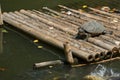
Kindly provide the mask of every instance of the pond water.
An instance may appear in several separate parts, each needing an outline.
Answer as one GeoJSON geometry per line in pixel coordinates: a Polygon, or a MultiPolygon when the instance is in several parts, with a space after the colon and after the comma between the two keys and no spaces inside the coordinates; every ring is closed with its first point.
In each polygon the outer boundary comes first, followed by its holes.
{"type": "MultiPolygon", "coordinates": [[[[3,34],[3,52],[4,53],[0,54],[0,68],[4,68],[4,70],[0,70],[0,80],[82,80],[83,75],[84,76],[92,73],[96,74],[98,73],[94,71],[95,69],[98,65],[89,65],[84,67],[72,68],[66,65],[62,65],[54,66],[51,68],[48,67],[36,70],[33,70],[33,64],[37,62],[47,61],[51,60],[64,59],[63,51],[62,51],[59,49],[40,41],[37,43],[35,43],[32,41],[36,39],[23,32],[14,28],[11,26],[7,24],[4,25],[3,34]],[[40,46],[43,48],[38,48],[38,46],[40,46]]],[[[11,0],[13,1],[7,0],[0,0],[0,3],[2,7],[2,11],[13,11],[23,9],[40,9],[44,6],[47,6],[51,8],[56,9],[58,4],[62,4],[73,8],[81,8],[82,6],[82,5],[86,4],[93,7],[103,6],[106,5],[111,7],[112,8],[114,7],[120,9],[120,1],[118,0],[33,0],[35,1],[29,0],[11,0]]],[[[109,63],[102,64],[107,70],[111,70],[119,76],[120,71],[119,66],[120,68],[120,60],[116,60],[118,61],[107,62],[109,63]]],[[[103,72],[105,71],[101,70],[99,70],[103,72]]],[[[102,72],[101,75],[103,74],[102,72]]],[[[0,30],[1,32],[1,28],[0,30]]]]}

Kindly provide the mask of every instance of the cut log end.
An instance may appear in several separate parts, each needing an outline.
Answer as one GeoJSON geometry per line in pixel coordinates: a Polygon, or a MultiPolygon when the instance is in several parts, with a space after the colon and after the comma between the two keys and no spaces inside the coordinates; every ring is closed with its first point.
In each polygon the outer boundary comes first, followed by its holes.
{"type": "Polygon", "coordinates": [[[119,49],[116,47],[115,46],[112,50],[113,56],[115,56],[119,53],[119,49]]]}
{"type": "Polygon", "coordinates": [[[87,59],[88,62],[90,62],[94,60],[93,56],[91,55],[89,55],[87,59]]]}
{"type": "Polygon", "coordinates": [[[65,63],[64,62],[60,60],[57,60],[53,61],[48,61],[39,63],[35,63],[33,66],[34,69],[45,67],[50,66],[57,65],[65,63]]]}

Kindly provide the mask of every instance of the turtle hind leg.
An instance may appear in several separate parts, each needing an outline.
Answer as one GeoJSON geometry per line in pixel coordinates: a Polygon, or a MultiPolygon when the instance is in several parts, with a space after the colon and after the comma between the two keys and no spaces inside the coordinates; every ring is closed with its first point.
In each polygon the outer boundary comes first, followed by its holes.
{"type": "Polygon", "coordinates": [[[83,33],[78,33],[75,38],[76,39],[80,39],[85,40],[87,36],[87,34],[83,33]]]}

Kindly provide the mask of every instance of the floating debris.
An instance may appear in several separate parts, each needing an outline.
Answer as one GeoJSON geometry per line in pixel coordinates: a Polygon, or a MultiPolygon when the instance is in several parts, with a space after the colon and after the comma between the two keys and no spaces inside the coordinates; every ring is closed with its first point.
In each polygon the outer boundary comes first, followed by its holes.
{"type": "Polygon", "coordinates": [[[39,42],[39,40],[35,39],[37,40],[32,41],[35,43],[39,42]]]}
{"type": "Polygon", "coordinates": [[[0,67],[0,71],[5,71],[6,69],[7,68],[0,67]]]}
{"type": "Polygon", "coordinates": [[[2,31],[3,33],[7,33],[9,32],[5,29],[3,29],[2,31]]]}
{"type": "Polygon", "coordinates": [[[49,66],[49,68],[53,68],[53,66],[49,66]]]}
{"type": "Polygon", "coordinates": [[[38,46],[39,49],[40,47],[40,49],[44,47],[42,46],[38,46]]]}
{"type": "Polygon", "coordinates": [[[88,6],[87,5],[83,5],[82,8],[87,8],[88,6]]]}

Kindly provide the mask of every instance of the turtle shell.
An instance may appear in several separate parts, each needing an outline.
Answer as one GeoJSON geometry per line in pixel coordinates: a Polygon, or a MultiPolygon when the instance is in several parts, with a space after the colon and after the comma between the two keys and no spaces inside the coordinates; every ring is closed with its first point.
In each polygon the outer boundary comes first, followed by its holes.
{"type": "Polygon", "coordinates": [[[96,21],[91,21],[84,23],[81,27],[83,30],[89,33],[94,34],[98,34],[102,33],[105,29],[105,27],[100,23],[96,21]]]}

